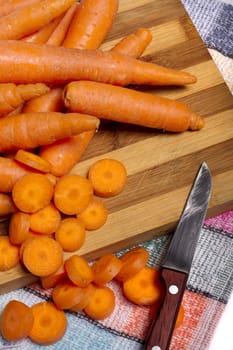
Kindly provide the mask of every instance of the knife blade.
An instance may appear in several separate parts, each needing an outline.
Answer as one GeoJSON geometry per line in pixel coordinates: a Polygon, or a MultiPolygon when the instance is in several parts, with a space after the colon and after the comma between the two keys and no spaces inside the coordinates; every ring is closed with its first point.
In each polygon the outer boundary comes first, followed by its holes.
{"type": "Polygon", "coordinates": [[[166,254],[161,265],[161,276],[164,281],[165,287],[165,295],[158,317],[153,321],[147,337],[145,350],[168,350],[182,298],[186,285],[194,254],[196,246],[206,213],[211,192],[212,184],[211,174],[207,165],[204,161],[198,170],[181,215],[177,226],[166,254]]]}

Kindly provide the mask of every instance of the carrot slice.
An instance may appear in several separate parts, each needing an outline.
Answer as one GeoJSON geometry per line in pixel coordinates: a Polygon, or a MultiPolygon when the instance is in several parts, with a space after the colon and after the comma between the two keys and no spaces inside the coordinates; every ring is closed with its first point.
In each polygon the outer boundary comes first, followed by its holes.
{"type": "Polygon", "coordinates": [[[160,303],[162,299],[164,288],[163,290],[163,285],[160,279],[160,275],[158,270],[152,267],[146,266],[136,274],[132,277],[123,282],[123,292],[126,298],[132,302],[138,305],[143,305],[147,306],[156,303],[160,303]]]}
{"type": "Polygon", "coordinates": [[[95,292],[87,306],[84,308],[84,312],[90,317],[93,319],[98,320],[102,320],[108,317],[113,312],[115,305],[115,297],[114,293],[109,287],[105,286],[96,286],[95,288],[95,292]]]}
{"type": "Polygon", "coordinates": [[[92,269],[94,274],[94,282],[99,285],[102,285],[107,283],[111,281],[119,272],[122,266],[122,264],[121,260],[116,257],[113,253],[109,253],[109,254],[104,255],[100,258],[92,265],[92,269]]]}
{"type": "Polygon", "coordinates": [[[80,219],[74,218],[65,218],[67,219],[63,219],[56,231],[55,236],[56,242],[57,240],[65,252],[73,252],[77,250],[83,245],[85,240],[86,234],[85,228],[82,221],[80,219]]]}
{"type": "Polygon", "coordinates": [[[85,287],[90,283],[93,281],[94,275],[91,266],[89,266],[88,262],[82,257],[77,255],[73,255],[65,261],[64,266],[65,264],[65,269],[68,277],[73,283],[80,287],[85,287]]]}
{"type": "Polygon", "coordinates": [[[19,179],[15,184],[12,191],[12,197],[14,202],[18,209],[24,212],[31,213],[35,212],[41,209],[49,204],[52,198],[54,190],[54,187],[50,180],[43,174],[37,174],[31,173],[33,174],[27,174],[19,179]]]}
{"type": "Polygon", "coordinates": [[[33,324],[34,319],[33,314],[31,308],[22,302],[17,300],[10,300],[4,308],[1,315],[0,324],[0,330],[2,335],[6,340],[11,341],[15,341],[20,340],[28,336],[33,324]]]}
{"type": "Polygon", "coordinates": [[[120,258],[122,265],[120,272],[116,275],[116,280],[123,282],[132,277],[143,268],[146,264],[149,258],[149,254],[147,250],[143,247],[136,247],[127,252],[122,256],[120,258]]]}
{"type": "Polygon", "coordinates": [[[82,300],[84,293],[84,288],[79,287],[68,280],[61,282],[57,284],[53,290],[52,294],[52,298],[56,306],[60,309],[66,310],[71,308],[82,300]]]}
{"type": "Polygon", "coordinates": [[[14,159],[21,163],[28,166],[32,168],[40,171],[44,173],[49,173],[51,169],[51,167],[50,163],[38,155],[28,151],[21,149],[17,151],[14,157],[14,159]]]}
{"type": "Polygon", "coordinates": [[[32,239],[28,240],[25,245],[23,252],[23,262],[26,268],[33,274],[40,277],[47,276],[53,273],[62,265],[63,261],[63,254],[62,249],[58,242],[53,239],[46,236],[36,236],[32,239]]]}
{"type": "Polygon", "coordinates": [[[57,309],[55,305],[50,302],[45,301],[36,304],[32,306],[32,310],[34,317],[34,321],[33,326],[29,334],[30,339],[34,342],[39,344],[46,345],[52,344],[60,340],[64,336],[67,326],[67,320],[64,311],[57,309]]]}
{"type": "Polygon", "coordinates": [[[11,243],[8,236],[0,236],[0,271],[6,271],[14,267],[18,264],[19,260],[19,247],[11,243]]]}
{"type": "Polygon", "coordinates": [[[48,205],[34,213],[30,215],[30,229],[35,232],[42,234],[48,235],[54,233],[57,229],[61,221],[61,215],[59,211],[55,206],[53,203],[48,204],[48,205]]]}
{"type": "Polygon", "coordinates": [[[21,245],[30,235],[30,230],[29,232],[30,226],[30,218],[29,214],[18,211],[11,216],[9,224],[9,228],[8,232],[9,238],[11,243],[15,245],[21,245]]]}
{"type": "Polygon", "coordinates": [[[88,178],[93,185],[94,193],[98,196],[105,197],[109,197],[114,196],[118,194],[122,191],[126,184],[127,174],[126,169],[122,162],[114,159],[102,159],[95,162],[90,168],[88,172],[88,178]]]}
{"type": "Polygon", "coordinates": [[[88,305],[92,298],[95,292],[95,288],[93,284],[91,283],[86,286],[87,287],[82,288],[83,294],[82,298],[81,298],[80,302],[79,302],[70,308],[71,312],[72,311],[78,312],[82,310],[88,305]]]}
{"type": "Polygon", "coordinates": [[[69,215],[78,214],[86,208],[90,201],[93,195],[93,189],[91,184],[89,180],[81,176],[73,174],[75,175],[66,175],[58,179],[54,192],[54,202],[58,209],[63,213],[69,215]]]}
{"type": "Polygon", "coordinates": [[[87,207],[79,214],[78,213],[78,218],[80,218],[84,224],[85,228],[88,230],[95,230],[103,226],[107,220],[108,214],[108,210],[106,206],[103,202],[98,199],[93,197],[90,201],[87,207]]]}
{"type": "Polygon", "coordinates": [[[13,213],[17,211],[17,209],[13,201],[11,196],[7,194],[3,193],[0,193],[0,217],[2,216],[6,216],[13,213]]]}
{"type": "Polygon", "coordinates": [[[183,304],[181,304],[179,309],[178,314],[175,325],[175,329],[181,326],[183,322],[184,318],[184,314],[185,312],[183,304]]]}
{"type": "Polygon", "coordinates": [[[44,289],[49,289],[54,287],[60,282],[66,278],[66,273],[64,269],[64,265],[61,265],[57,271],[52,274],[48,276],[41,277],[40,280],[41,284],[44,289]]]}

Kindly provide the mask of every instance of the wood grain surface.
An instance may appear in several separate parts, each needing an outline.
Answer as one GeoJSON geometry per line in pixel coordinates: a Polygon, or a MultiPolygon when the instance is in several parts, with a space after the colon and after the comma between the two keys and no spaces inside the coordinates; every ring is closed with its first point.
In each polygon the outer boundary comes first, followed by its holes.
{"type": "MultiPolygon", "coordinates": [[[[103,50],[108,50],[124,36],[131,33],[139,27],[149,27],[153,34],[153,40],[141,59],[193,73],[198,79],[196,84],[186,87],[133,87],[147,92],[177,99],[186,103],[195,111],[205,118],[206,126],[198,132],[187,132],[179,134],[173,134],[117,123],[105,122],[89,146],[80,163],[73,168],[72,173],[86,174],[89,166],[97,159],[111,157],[123,161],[128,171],[128,182],[123,193],[106,201],[110,214],[106,225],[97,231],[89,232],[85,243],[78,253],[90,259],[94,259],[104,253],[121,249],[173,231],[178,220],[193,179],[202,161],[207,162],[213,177],[213,189],[207,215],[212,216],[233,208],[233,98],[197,32],[179,0],[120,0],[119,12],[113,27],[102,47],[103,50]]],[[[21,287],[36,279],[19,266],[14,269],[0,274],[0,294],[21,287]]]]}

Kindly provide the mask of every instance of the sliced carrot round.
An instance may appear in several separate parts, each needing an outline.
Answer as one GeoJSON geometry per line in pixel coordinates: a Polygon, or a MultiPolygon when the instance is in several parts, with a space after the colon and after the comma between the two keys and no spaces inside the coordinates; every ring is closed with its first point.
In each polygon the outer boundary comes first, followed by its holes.
{"type": "Polygon", "coordinates": [[[14,267],[18,264],[19,260],[19,247],[11,243],[8,236],[0,236],[0,271],[6,271],[14,267]]]}
{"type": "Polygon", "coordinates": [[[30,227],[30,215],[26,213],[19,211],[13,214],[12,213],[9,223],[9,228],[8,233],[11,244],[20,245],[30,236],[30,231],[29,233],[30,227]]]}
{"type": "Polygon", "coordinates": [[[99,285],[102,285],[111,281],[119,272],[122,266],[122,264],[121,260],[116,257],[113,253],[109,253],[109,254],[104,255],[100,258],[92,265],[92,269],[94,274],[94,282],[99,285]]]}
{"type": "Polygon", "coordinates": [[[51,165],[49,162],[38,155],[28,151],[21,149],[19,149],[16,153],[14,157],[14,159],[23,164],[28,166],[32,168],[40,171],[44,173],[49,173],[51,170],[51,165]]]}
{"type": "Polygon", "coordinates": [[[114,196],[118,194],[122,191],[125,186],[127,178],[127,174],[126,169],[122,162],[114,159],[102,159],[95,162],[90,168],[88,172],[88,178],[91,182],[93,186],[94,192],[97,196],[104,197],[109,197],[114,196]]]}
{"type": "Polygon", "coordinates": [[[108,215],[108,211],[106,206],[102,201],[98,199],[93,197],[90,201],[88,205],[78,216],[83,222],[86,229],[89,230],[95,230],[103,226],[107,220],[108,215]]]}
{"type": "Polygon", "coordinates": [[[52,274],[47,276],[41,277],[40,280],[41,284],[44,289],[49,289],[55,287],[59,282],[63,281],[66,277],[66,273],[64,269],[64,265],[61,265],[57,271],[56,271],[52,274]]]}
{"type": "Polygon", "coordinates": [[[49,180],[46,176],[47,175],[31,173],[25,175],[17,180],[13,188],[12,193],[13,200],[18,209],[24,212],[31,213],[35,212],[41,209],[49,204],[53,196],[54,188],[53,184],[49,180]]]}
{"type": "Polygon", "coordinates": [[[76,305],[77,304],[82,300],[84,293],[84,288],[79,287],[68,280],[66,280],[57,284],[53,290],[52,294],[52,298],[57,307],[64,310],[69,309],[76,305]]]}
{"type": "Polygon", "coordinates": [[[30,229],[35,232],[42,234],[48,235],[54,233],[57,229],[61,221],[61,216],[60,211],[56,208],[54,204],[50,203],[48,205],[34,213],[33,212],[30,216],[30,229]]]}
{"type": "Polygon", "coordinates": [[[95,292],[95,288],[93,284],[91,283],[86,286],[87,287],[82,288],[83,294],[83,295],[80,301],[76,304],[69,309],[76,312],[78,312],[84,309],[89,303],[95,292]]]}
{"type": "Polygon", "coordinates": [[[0,217],[8,216],[9,215],[17,211],[17,209],[13,201],[11,196],[8,194],[4,193],[0,193],[0,217]]]}
{"type": "Polygon", "coordinates": [[[93,195],[93,189],[91,184],[89,180],[81,176],[73,174],[75,175],[66,175],[58,179],[57,183],[55,187],[54,196],[54,202],[58,209],[63,213],[68,215],[72,215],[77,214],[81,212],[86,208],[90,201],[93,195]]]}
{"type": "Polygon", "coordinates": [[[60,224],[55,233],[55,238],[60,244],[64,251],[71,252],[73,252],[79,249],[83,245],[85,240],[86,234],[85,228],[83,223],[80,219],[71,217],[73,218],[67,218],[62,220],[60,224]]]}
{"type": "Polygon", "coordinates": [[[65,264],[65,269],[68,277],[73,283],[80,287],[85,287],[90,283],[93,281],[93,276],[94,278],[93,272],[91,267],[86,260],[82,257],[78,255],[73,255],[65,261],[64,266],[65,264]]]}
{"type": "Polygon", "coordinates": [[[105,286],[96,286],[95,288],[95,292],[90,301],[84,309],[84,312],[90,317],[95,320],[102,320],[108,317],[113,312],[115,305],[115,297],[114,293],[109,287],[105,286]]]}
{"type": "Polygon", "coordinates": [[[33,324],[34,319],[33,314],[31,308],[22,302],[17,300],[11,300],[4,308],[1,315],[0,324],[0,330],[2,335],[6,340],[11,341],[15,341],[20,340],[28,336],[33,324]]]}

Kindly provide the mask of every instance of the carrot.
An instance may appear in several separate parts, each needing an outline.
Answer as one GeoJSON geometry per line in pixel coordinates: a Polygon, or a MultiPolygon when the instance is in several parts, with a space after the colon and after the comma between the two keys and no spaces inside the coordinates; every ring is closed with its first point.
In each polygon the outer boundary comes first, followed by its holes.
{"type": "Polygon", "coordinates": [[[33,313],[30,307],[24,303],[20,301],[16,300],[12,300],[7,303],[2,312],[0,322],[0,330],[3,337],[5,339],[8,341],[15,341],[23,339],[27,337],[32,328],[34,320],[33,313]]]}
{"type": "Polygon", "coordinates": [[[30,235],[29,231],[30,227],[30,218],[29,214],[18,211],[12,215],[9,222],[9,229],[8,233],[9,237],[11,243],[15,245],[21,245],[30,235]]]}
{"type": "Polygon", "coordinates": [[[118,10],[119,0],[111,0],[107,1],[103,0],[82,0],[80,6],[80,7],[72,21],[66,37],[63,43],[63,46],[83,49],[95,49],[99,47],[106,37],[112,26],[114,20],[116,16],[118,10]]]}
{"type": "Polygon", "coordinates": [[[58,269],[57,271],[56,271],[52,274],[48,276],[41,277],[40,280],[41,284],[44,289],[48,289],[56,287],[55,286],[66,278],[66,273],[64,269],[64,265],[62,264],[58,269]]]}
{"type": "Polygon", "coordinates": [[[55,232],[59,226],[61,221],[61,215],[57,208],[55,207],[53,203],[49,203],[49,204],[36,212],[30,215],[30,229],[35,232],[40,234],[49,235],[55,232]]]}
{"type": "Polygon", "coordinates": [[[69,309],[72,311],[78,312],[82,310],[88,305],[92,298],[95,292],[95,288],[93,284],[91,283],[86,286],[87,287],[82,288],[82,290],[83,294],[81,299],[78,303],[71,307],[69,309]]]}
{"type": "Polygon", "coordinates": [[[26,174],[16,182],[13,188],[12,193],[12,197],[15,204],[17,208],[21,211],[28,213],[33,213],[43,208],[49,204],[53,196],[54,192],[54,187],[50,180],[46,176],[42,174],[26,174]]]}
{"type": "Polygon", "coordinates": [[[36,236],[26,242],[25,240],[25,245],[23,251],[22,260],[23,258],[23,263],[27,269],[29,271],[36,276],[41,277],[48,276],[55,272],[62,265],[63,261],[63,255],[61,246],[53,239],[46,236],[36,236]]]}
{"type": "Polygon", "coordinates": [[[67,319],[64,311],[57,309],[53,303],[46,301],[35,304],[32,306],[32,310],[34,318],[33,326],[29,334],[29,338],[34,342],[43,345],[49,345],[54,343],[60,340],[64,335],[66,331],[67,325],[67,319]]]}
{"type": "Polygon", "coordinates": [[[55,18],[65,12],[76,0],[42,0],[27,6],[19,8],[12,12],[7,15],[0,18],[0,38],[5,40],[10,39],[19,39],[32,33],[38,30],[55,18]]]}
{"type": "Polygon", "coordinates": [[[204,121],[202,117],[191,111],[189,107],[182,102],[127,88],[95,82],[85,81],[69,83],[66,87],[64,93],[65,106],[72,112],[87,113],[103,119],[107,119],[125,123],[140,125],[146,127],[160,129],[175,132],[181,132],[187,130],[200,130],[204,125],[204,121]],[[89,97],[91,93],[91,100],[89,97]]]}
{"type": "Polygon", "coordinates": [[[2,114],[6,114],[11,112],[16,108],[18,107],[26,101],[29,100],[34,97],[39,96],[49,91],[49,87],[48,87],[44,84],[40,83],[34,84],[23,84],[17,85],[13,83],[6,83],[4,84],[0,84],[0,115],[2,114]]]}
{"type": "Polygon", "coordinates": [[[158,270],[152,267],[146,266],[136,274],[132,277],[123,282],[123,292],[125,297],[129,300],[135,304],[140,305],[148,306],[157,303],[161,303],[163,295],[163,285],[159,277],[160,275],[158,270]]]}
{"type": "Polygon", "coordinates": [[[0,217],[7,216],[17,211],[17,209],[13,201],[11,196],[7,194],[3,193],[0,193],[0,217]]]}
{"type": "Polygon", "coordinates": [[[9,237],[7,236],[2,235],[1,237],[0,235],[0,271],[5,271],[9,270],[17,265],[19,261],[19,250],[18,246],[13,245],[10,241],[9,237]]]}
{"type": "Polygon", "coordinates": [[[83,223],[80,219],[72,218],[69,217],[62,220],[55,233],[55,237],[56,241],[60,244],[64,251],[69,252],[73,252],[81,248],[81,247],[84,243],[86,235],[85,228],[83,223]]]}
{"type": "Polygon", "coordinates": [[[175,329],[179,328],[182,324],[184,319],[184,314],[185,312],[183,304],[181,304],[179,309],[178,314],[175,325],[175,329]]]}
{"type": "Polygon", "coordinates": [[[87,207],[79,214],[78,213],[78,218],[80,218],[83,223],[85,228],[88,230],[95,230],[103,226],[107,220],[108,214],[108,210],[106,206],[103,202],[98,199],[93,197],[90,201],[87,207]]]}
{"type": "Polygon", "coordinates": [[[3,1],[3,0],[0,3],[0,17],[5,16],[12,12],[21,7],[27,6],[31,6],[34,3],[40,2],[37,0],[7,0],[3,1]]]}
{"type": "Polygon", "coordinates": [[[80,256],[75,254],[68,258],[64,263],[66,272],[69,279],[76,285],[82,288],[86,287],[88,284],[92,282],[94,277],[92,269],[84,258],[80,256]]]}
{"type": "Polygon", "coordinates": [[[74,284],[70,281],[66,280],[61,282],[56,285],[52,292],[52,299],[56,306],[60,309],[66,310],[71,308],[82,301],[85,292],[84,288],[81,288],[74,284]]]}
{"type": "Polygon", "coordinates": [[[123,163],[119,161],[114,159],[107,158],[105,159],[101,159],[92,164],[88,171],[88,178],[93,186],[94,192],[97,196],[104,197],[111,197],[116,195],[123,191],[126,183],[127,178],[127,174],[126,169],[123,163]]]}
{"type": "Polygon", "coordinates": [[[123,282],[131,278],[143,268],[145,267],[147,262],[149,258],[149,254],[147,250],[143,247],[138,246],[130,250],[120,257],[121,263],[122,261],[122,265],[121,269],[115,278],[119,281],[123,282]]]}
{"type": "Polygon", "coordinates": [[[42,95],[32,99],[26,102],[23,108],[23,112],[25,113],[38,112],[59,112],[64,111],[63,90],[63,88],[54,88],[42,95]]]}
{"type": "Polygon", "coordinates": [[[151,63],[143,61],[113,52],[103,52],[99,50],[85,50],[42,44],[30,43],[20,40],[0,40],[0,82],[5,83],[34,83],[39,82],[57,84],[55,83],[63,84],[71,81],[80,80],[92,80],[115,85],[141,84],[154,85],[181,85],[196,83],[196,77],[187,72],[167,68],[151,63]]]}
{"type": "Polygon", "coordinates": [[[54,193],[54,202],[58,209],[63,213],[69,215],[73,215],[78,214],[87,207],[93,195],[93,189],[90,181],[82,176],[74,174],[66,175],[58,179],[58,180],[55,186],[54,193]]]}
{"type": "Polygon", "coordinates": [[[21,149],[30,149],[45,144],[49,144],[57,140],[88,130],[92,130],[98,128],[99,122],[97,118],[90,116],[71,113],[64,114],[57,112],[43,113],[37,112],[33,113],[24,113],[12,116],[11,118],[0,118],[0,127],[2,134],[0,142],[0,152],[21,149]]]}
{"type": "Polygon", "coordinates": [[[49,162],[42,158],[38,155],[28,151],[20,149],[20,150],[17,151],[14,157],[14,159],[23,164],[44,173],[49,173],[51,169],[51,166],[49,162]]]}
{"type": "Polygon", "coordinates": [[[47,44],[51,45],[55,45],[57,46],[61,45],[65,37],[73,17],[75,13],[78,9],[79,8],[79,4],[77,3],[73,3],[75,4],[71,5],[69,9],[68,9],[63,17],[57,25],[56,27],[50,35],[47,41],[47,44]]]}
{"type": "Polygon", "coordinates": [[[93,296],[90,301],[84,309],[84,312],[90,317],[95,320],[102,320],[108,317],[113,311],[115,307],[115,297],[114,293],[109,287],[105,286],[96,286],[95,288],[95,292],[93,296]]]}
{"type": "Polygon", "coordinates": [[[94,279],[93,281],[98,285],[103,285],[111,281],[119,272],[122,266],[122,264],[121,260],[116,257],[113,253],[109,253],[104,255],[100,258],[92,265],[92,269],[94,274],[94,279]]]}
{"type": "Polygon", "coordinates": [[[147,28],[139,28],[135,31],[136,32],[125,37],[116,44],[110,51],[119,53],[127,55],[136,58],[140,57],[143,53],[152,40],[152,36],[151,31],[147,28]]]}

